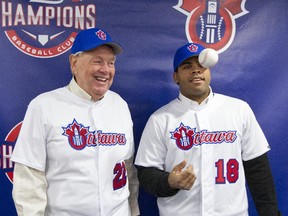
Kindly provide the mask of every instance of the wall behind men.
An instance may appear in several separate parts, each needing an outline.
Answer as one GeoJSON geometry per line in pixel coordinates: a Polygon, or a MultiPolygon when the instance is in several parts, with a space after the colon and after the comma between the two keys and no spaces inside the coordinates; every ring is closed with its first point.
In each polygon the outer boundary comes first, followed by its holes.
{"type": "MultiPolygon", "coordinates": [[[[214,91],[243,99],[250,104],[272,148],[268,154],[276,186],[279,205],[283,215],[288,215],[287,195],[288,161],[285,151],[285,145],[288,141],[286,133],[288,118],[287,92],[288,72],[287,49],[288,17],[287,13],[288,5],[287,0],[270,1],[266,0],[228,0],[224,1],[214,0],[137,0],[131,1],[125,0],[88,1],[41,0],[19,1],[1,0],[0,9],[1,16],[0,45],[0,69],[1,73],[0,88],[0,214],[7,216],[16,215],[11,195],[13,170],[13,163],[9,160],[28,104],[34,97],[43,92],[67,85],[71,78],[68,61],[72,41],[80,29],[93,27],[95,25],[108,31],[114,40],[118,41],[124,48],[124,53],[118,56],[116,66],[116,75],[112,90],[118,92],[129,104],[134,122],[136,150],[143,129],[148,118],[154,111],[174,98],[178,95],[178,88],[172,79],[172,61],[176,49],[188,42],[199,42],[218,50],[220,57],[219,62],[212,70],[212,87],[214,91]],[[206,14],[216,16],[215,27],[207,26],[206,14]],[[83,19],[77,19],[76,13],[84,14],[83,19]],[[215,2],[218,7],[213,11],[215,2]]],[[[157,215],[156,199],[140,189],[139,201],[142,215],[157,215]]],[[[249,195],[250,215],[257,215],[249,195]]]]}

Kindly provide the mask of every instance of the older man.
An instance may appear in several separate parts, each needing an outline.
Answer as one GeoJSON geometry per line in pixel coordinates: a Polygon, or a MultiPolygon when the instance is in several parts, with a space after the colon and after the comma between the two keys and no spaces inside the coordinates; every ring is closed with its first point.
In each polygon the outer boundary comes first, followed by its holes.
{"type": "Polygon", "coordinates": [[[112,84],[115,73],[116,54],[123,52],[121,46],[117,43],[113,42],[110,36],[103,30],[94,28],[79,32],[74,42],[69,60],[73,77],[68,86],[44,93],[32,100],[28,107],[18,139],[14,149],[12,159],[15,163],[14,174],[13,199],[19,216],[70,216],[74,215],[89,216],[120,216],[140,215],[137,201],[138,185],[136,170],[133,164],[134,144],[131,115],[127,104],[119,95],[109,89],[112,84]]]}

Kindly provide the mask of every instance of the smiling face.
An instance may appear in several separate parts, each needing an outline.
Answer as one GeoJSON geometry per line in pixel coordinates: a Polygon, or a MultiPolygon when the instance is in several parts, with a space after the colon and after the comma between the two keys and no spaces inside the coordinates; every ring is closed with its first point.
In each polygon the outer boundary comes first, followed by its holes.
{"type": "Polygon", "coordinates": [[[173,76],[174,80],[180,87],[180,91],[183,95],[192,100],[196,101],[200,104],[209,94],[210,90],[209,87],[211,79],[210,70],[209,68],[205,68],[201,66],[198,60],[198,56],[194,56],[187,59],[183,62],[181,64],[178,68],[177,72],[174,72],[173,76]]]}
{"type": "Polygon", "coordinates": [[[106,45],[102,45],[90,51],[86,51],[82,53],[75,55],[70,55],[70,66],[73,74],[78,85],[92,97],[94,101],[101,99],[108,90],[112,84],[115,73],[115,65],[116,57],[111,47],[106,45]]]}

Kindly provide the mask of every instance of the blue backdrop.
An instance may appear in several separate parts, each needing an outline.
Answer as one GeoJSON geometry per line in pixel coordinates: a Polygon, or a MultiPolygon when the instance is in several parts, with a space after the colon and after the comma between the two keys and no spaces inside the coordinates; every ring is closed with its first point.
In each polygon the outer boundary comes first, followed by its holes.
{"type": "MultiPolygon", "coordinates": [[[[129,104],[134,122],[136,149],[143,129],[151,113],[177,96],[178,88],[172,78],[172,60],[176,49],[186,43],[192,41],[202,43],[219,51],[219,62],[212,70],[212,87],[214,91],[243,99],[250,104],[272,148],[268,155],[270,159],[272,171],[276,185],[279,207],[284,215],[288,215],[287,191],[288,161],[286,154],[288,111],[287,99],[288,65],[287,37],[288,29],[288,0],[266,0],[141,0],[130,1],[126,0],[88,0],[84,1],[78,0],[37,0],[23,1],[1,0],[0,61],[1,78],[0,84],[0,215],[15,216],[16,214],[11,195],[13,176],[13,165],[10,158],[27,106],[31,99],[43,92],[67,85],[71,78],[68,61],[71,43],[79,29],[96,26],[104,29],[110,33],[113,39],[121,43],[124,48],[124,53],[118,56],[116,64],[116,76],[112,89],[121,94],[129,104]]],[[[139,200],[141,215],[158,215],[155,198],[140,189],[139,200]]],[[[250,207],[250,215],[257,215],[253,204],[249,195],[250,207]]]]}

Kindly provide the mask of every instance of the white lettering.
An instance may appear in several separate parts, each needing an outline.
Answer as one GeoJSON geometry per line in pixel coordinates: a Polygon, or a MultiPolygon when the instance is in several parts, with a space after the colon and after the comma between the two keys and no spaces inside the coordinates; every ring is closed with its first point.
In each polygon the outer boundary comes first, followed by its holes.
{"type": "Polygon", "coordinates": [[[32,7],[32,5],[13,4],[10,2],[3,1],[1,5],[2,21],[2,27],[17,26],[24,26],[43,25],[48,26],[55,21],[56,27],[65,27],[79,29],[91,28],[96,26],[96,4],[82,5],[60,7],[46,6],[32,7]]]}

